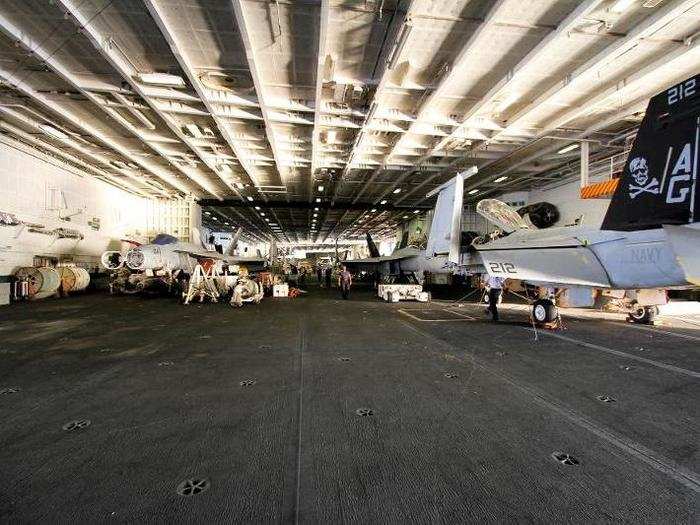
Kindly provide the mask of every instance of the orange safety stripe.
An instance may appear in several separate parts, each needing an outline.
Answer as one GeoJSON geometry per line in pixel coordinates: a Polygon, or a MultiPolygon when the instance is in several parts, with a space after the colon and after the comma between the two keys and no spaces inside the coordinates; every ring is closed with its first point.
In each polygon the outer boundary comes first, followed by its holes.
{"type": "Polygon", "coordinates": [[[582,199],[609,197],[613,195],[619,183],[619,178],[612,179],[589,185],[581,188],[580,195],[582,199]]]}

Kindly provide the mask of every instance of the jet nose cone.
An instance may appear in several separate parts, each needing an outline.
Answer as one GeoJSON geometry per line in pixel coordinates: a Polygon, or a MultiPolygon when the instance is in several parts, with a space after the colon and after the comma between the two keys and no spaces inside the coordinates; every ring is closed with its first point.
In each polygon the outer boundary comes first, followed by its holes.
{"type": "Polygon", "coordinates": [[[143,269],[145,258],[144,254],[140,249],[136,248],[129,251],[126,255],[126,265],[130,268],[134,270],[138,270],[143,269]]]}

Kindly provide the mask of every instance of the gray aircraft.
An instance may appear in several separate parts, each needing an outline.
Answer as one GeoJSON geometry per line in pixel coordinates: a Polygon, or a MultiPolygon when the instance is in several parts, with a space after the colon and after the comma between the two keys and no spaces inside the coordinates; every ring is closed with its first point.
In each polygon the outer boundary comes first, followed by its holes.
{"type": "MultiPolygon", "coordinates": [[[[594,289],[625,291],[631,318],[638,322],[650,322],[667,298],[666,289],[700,286],[700,206],[696,198],[700,120],[700,76],[697,75],[653,97],[650,102],[600,230],[583,226],[558,227],[539,230],[529,227],[514,210],[499,201],[487,198],[478,204],[477,211],[501,228],[502,235],[474,245],[486,270],[490,275],[520,280],[539,287],[565,290],[569,306],[592,306],[594,289]]],[[[558,314],[552,297],[537,300],[533,305],[533,318],[539,323],[553,321],[558,314]]]]}
{"type": "Polygon", "coordinates": [[[241,232],[239,228],[225,253],[221,253],[210,249],[202,242],[200,247],[192,243],[180,241],[174,236],[161,233],[149,244],[137,245],[123,254],[117,251],[108,251],[103,253],[101,260],[104,267],[115,272],[116,277],[113,282],[113,288],[121,292],[129,293],[138,292],[157,284],[163,283],[170,286],[179,273],[191,274],[197,264],[218,266],[229,265],[244,265],[250,270],[260,270],[266,265],[267,259],[263,257],[244,257],[234,254],[241,232]]]}
{"type": "Polygon", "coordinates": [[[371,257],[368,258],[340,261],[350,269],[377,272],[383,275],[405,273],[413,273],[421,283],[425,272],[436,273],[448,273],[461,263],[464,255],[461,251],[461,221],[462,217],[464,180],[477,172],[477,167],[471,167],[446,183],[430,192],[428,196],[438,195],[430,230],[425,250],[402,245],[387,256],[381,256],[370,235],[366,234],[371,257]]]}

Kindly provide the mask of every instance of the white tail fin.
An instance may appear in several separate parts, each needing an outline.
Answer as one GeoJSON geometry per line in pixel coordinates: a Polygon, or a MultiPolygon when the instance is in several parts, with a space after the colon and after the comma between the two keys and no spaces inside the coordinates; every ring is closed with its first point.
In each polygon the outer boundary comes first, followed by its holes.
{"type": "Polygon", "coordinates": [[[226,251],[225,255],[229,256],[233,256],[234,252],[237,247],[240,236],[242,232],[242,227],[239,227],[234,234],[231,242],[226,251]]]}
{"type": "Polygon", "coordinates": [[[190,236],[191,238],[190,242],[196,245],[206,249],[207,247],[201,231],[197,227],[192,227],[190,236]]]}
{"type": "Polygon", "coordinates": [[[463,188],[465,179],[477,173],[477,168],[473,167],[457,174],[455,178],[442,185],[429,193],[428,198],[438,192],[438,197],[435,208],[427,243],[427,252],[431,255],[447,255],[450,262],[458,263],[460,254],[461,226],[463,203],[463,188]]]}

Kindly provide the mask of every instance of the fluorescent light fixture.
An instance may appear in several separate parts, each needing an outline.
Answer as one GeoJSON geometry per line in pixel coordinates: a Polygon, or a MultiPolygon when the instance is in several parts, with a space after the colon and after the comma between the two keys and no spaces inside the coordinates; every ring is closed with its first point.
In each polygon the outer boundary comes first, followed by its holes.
{"type": "Polygon", "coordinates": [[[207,215],[211,215],[211,212],[207,211],[203,212],[207,215]]]}
{"type": "Polygon", "coordinates": [[[502,182],[507,179],[508,179],[508,176],[503,176],[499,177],[492,182],[496,183],[502,182]]]}
{"type": "Polygon", "coordinates": [[[254,206],[255,211],[256,210],[260,210],[260,206],[254,206]]]}
{"type": "Polygon", "coordinates": [[[212,217],[212,221],[213,220],[217,221],[219,219],[216,217],[212,217]]]}
{"type": "Polygon", "coordinates": [[[230,223],[229,222],[225,222],[225,225],[230,225],[230,223]]]}
{"type": "Polygon", "coordinates": [[[420,210],[414,210],[414,212],[412,213],[416,214],[420,213],[420,210]]]}
{"type": "Polygon", "coordinates": [[[320,198],[316,198],[315,202],[318,203],[322,202],[321,201],[321,200],[320,198]]]}
{"type": "Polygon", "coordinates": [[[249,196],[245,197],[247,198],[247,200],[252,202],[254,200],[253,197],[249,196]]]}
{"type": "Polygon", "coordinates": [[[478,193],[479,190],[477,189],[473,189],[469,191],[468,194],[471,195],[478,193]]]}
{"type": "Polygon", "coordinates": [[[182,88],[187,87],[182,77],[175,75],[164,73],[142,73],[137,75],[137,79],[146,84],[171,87],[182,88]]]}
{"type": "Polygon", "coordinates": [[[43,124],[39,126],[42,131],[46,134],[53,137],[61,140],[65,140],[69,138],[68,135],[55,128],[51,126],[43,124]]]}
{"type": "Polygon", "coordinates": [[[393,190],[393,194],[398,194],[402,192],[401,188],[397,188],[393,190]]]}
{"type": "Polygon", "coordinates": [[[401,218],[406,219],[410,218],[408,217],[410,216],[405,215],[401,218]]]}
{"type": "Polygon", "coordinates": [[[315,213],[314,212],[313,217],[317,217],[318,215],[319,214],[315,213]]]}
{"type": "Polygon", "coordinates": [[[387,202],[387,200],[382,200],[380,203],[380,205],[385,205],[387,202]]]}
{"type": "Polygon", "coordinates": [[[318,207],[314,207],[314,211],[319,211],[319,208],[318,207]]]}
{"type": "Polygon", "coordinates": [[[619,0],[609,8],[611,12],[617,13],[621,13],[630,7],[634,4],[636,0],[619,0]]]}
{"type": "Polygon", "coordinates": [[[371,209],[370,213],[375,213],[377,211],[376,208],[372,208],[374,209],[371,209]]]}
{"type": "Polygon", "coordinates": [[[260,212],[260,215],[264,217],[265,215],[265,213],[264,212],[260,212]]]}
{"type": "Polygon", "coordinates": [[[574,143],[567,146],[557,151],[558,154],[564,154],[574,150],[578,148],[579,147],[578,143],[574,143]]]}
{"type": "Polygon", "coordinates": [[[270,222],[270,219],[269,218],[265,218],[265,221],[270,222]]]}
{"type": "Polygon", "coordinates": [[[319,192],[323,192],[324,190],[324,186],[322,185],[318,185],[318,188],[317,188],[319,192]]]}

